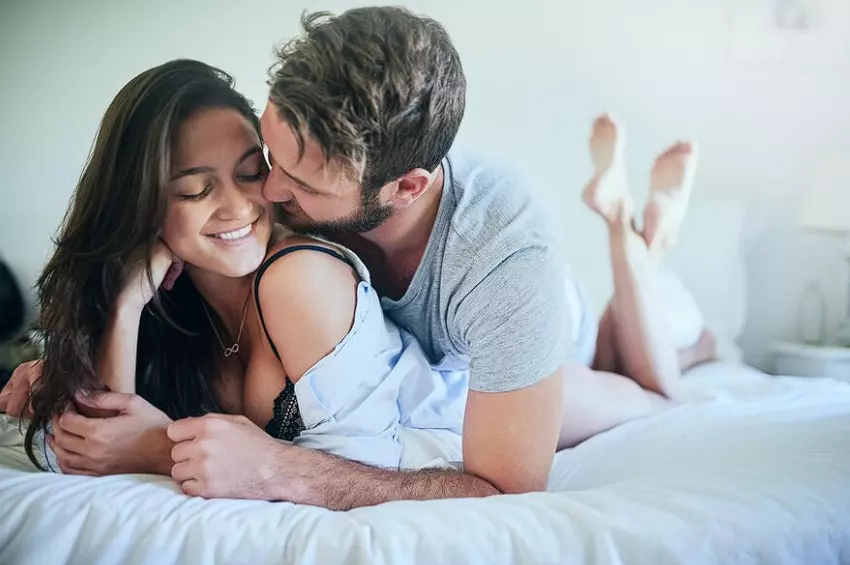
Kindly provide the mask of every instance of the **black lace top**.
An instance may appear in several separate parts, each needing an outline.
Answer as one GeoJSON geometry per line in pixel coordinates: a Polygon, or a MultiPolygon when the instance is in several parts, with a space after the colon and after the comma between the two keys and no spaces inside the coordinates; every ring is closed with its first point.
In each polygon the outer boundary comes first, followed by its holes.
{"type": "Polygon", "coordinates": [[[274,405],[273,418],[265,425],[265,431],[270,435],[276,438],[288,441],[293,441],[305,428],[300,413],[295,394],[295,388],[293,382],[287,379],[285,387],[274,401],[274,405]]]}

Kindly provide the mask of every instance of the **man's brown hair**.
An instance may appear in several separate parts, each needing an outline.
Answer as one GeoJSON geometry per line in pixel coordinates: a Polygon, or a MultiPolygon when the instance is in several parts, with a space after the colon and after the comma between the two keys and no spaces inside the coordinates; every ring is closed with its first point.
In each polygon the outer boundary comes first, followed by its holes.
{"type": "Polygon", "coordinates": [[[327,163],[361,182],[365,193],[373,193],[382,186],[413,169],[435,170],[452,145],[464,114],[466,83],[459,56],[442,25],[432,19],[418,16],[399,7],[369,7],[349,10],[338,16],[322,12],[304,15],[301,22],[306,34],[290,41],[277,51],[277,62],[270,72],[270,98],[280,116],[293,130],[303,157],[305,138],[309,136],[320,145],[327,163]]]}

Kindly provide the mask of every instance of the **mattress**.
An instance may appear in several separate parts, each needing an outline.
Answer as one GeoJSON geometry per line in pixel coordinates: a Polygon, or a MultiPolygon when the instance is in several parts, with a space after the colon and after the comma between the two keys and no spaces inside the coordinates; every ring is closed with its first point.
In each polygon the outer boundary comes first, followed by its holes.
{"type": "Polygon", "coordinates": [[[188,498],[166,477],[133,475],[93,478],[35,472],[24,456],[15,420],[0,418],[0,564],[81,564],[271,563],[328,564],[558,563],[593,564],[650,563],[710,563],[821,564],[850,562],[850,385],[825,379],[769,377],[739,364],[715,363],[694,369],[685,379],[687,402],[656,416],[630,422],[556,455],[547,492],[476,499],[395,502],[341,513],[287,503],[188,498]]]}

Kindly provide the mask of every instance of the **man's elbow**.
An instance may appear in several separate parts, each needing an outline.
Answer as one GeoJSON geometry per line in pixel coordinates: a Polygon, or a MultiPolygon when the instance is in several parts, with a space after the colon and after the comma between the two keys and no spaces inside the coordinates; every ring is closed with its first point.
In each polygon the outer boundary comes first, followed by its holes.
{"type": "Polygon", "coordinates": [[[522,494],[534,492],[543,492],[546,488],[546,481],[527,481],[521,481],[510,483],[504,486],[497,487],[502,494],[522,494]]]}
{"type": "MultiPolygon", "coordinates": [[[[500,494],[520,494],[545,491],[547,487],[549,474],[551,468],[551,461],[549,465],[539,464],[530,464],[519,461],[515,464],[501,465],[476,465],[477,461],[470,454],[469,461],[464,461],[464,472],[472,475],[479,479],[481,484],[491,488],[493,492],[481,496],[500,494]]],[[[531,461],[537,461],[532,454],[531,461]]]]}
{"type": "Polygon", "coordinates": [[[494,477],[488,478],[480,477],[484,486],[488,487],[486,492],[482,492],[480,496],[488,496],[502,494],[523,494],[533,492],[541,492],[545,490],[547,485],[546,478],[523,476],[517,477],[494,477]]]}

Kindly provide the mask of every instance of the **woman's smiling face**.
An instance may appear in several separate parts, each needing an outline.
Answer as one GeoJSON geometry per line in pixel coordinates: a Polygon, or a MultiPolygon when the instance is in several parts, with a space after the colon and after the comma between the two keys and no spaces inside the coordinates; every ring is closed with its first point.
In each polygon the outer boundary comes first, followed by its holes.
{"type": "Polygon", "coordinates": [[[273,206],[263,197],[262,188],[268,172],[258,134],[247,119],[234,110],[214,108],[198,112],[181,123],[173,148],[171,178],[166,190],[168,205],[161,236],[170,249],[189,266],[231,277],[245,276],[256,270],[264,259],[273,228],[273,206]]]}

